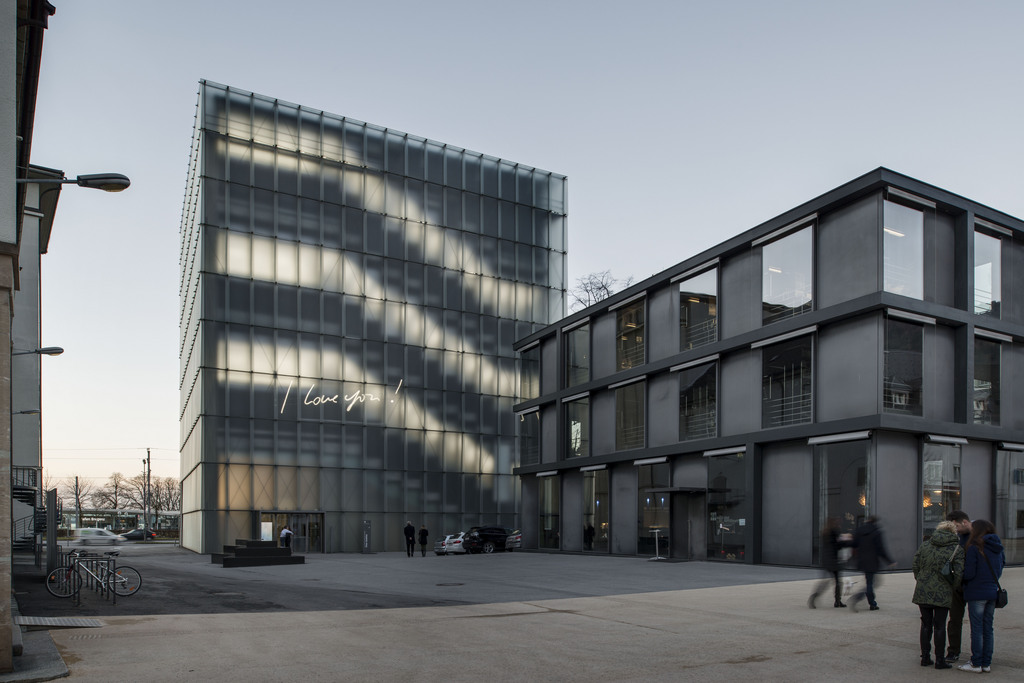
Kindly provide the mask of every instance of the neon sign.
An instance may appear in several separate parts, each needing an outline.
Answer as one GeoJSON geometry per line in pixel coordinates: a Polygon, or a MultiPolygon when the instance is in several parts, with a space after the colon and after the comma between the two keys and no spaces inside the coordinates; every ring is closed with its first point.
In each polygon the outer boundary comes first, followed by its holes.
{"type": "MultiPolygon", "coordinates": [[[[355,405],[367,402],[381,402],[384,396],[374,393],[370,393],[359,390],[351,394],[339,395],[341,394],[329,395],[320,393],[314,394],[317,384],[311,384],[303,400],[303,405],[310,406],[318,406],[330,404],[339,405],[339,397],[343,400],[346,412],[350,412],[355,405]]],[[[290,382],[281,406],[280,413],[283,415],[294,381],[290,382]]],[[[401,389],[404,379],[399,381],[398,385],[388,400],[389,403],[394,403],[401,389]]]]}

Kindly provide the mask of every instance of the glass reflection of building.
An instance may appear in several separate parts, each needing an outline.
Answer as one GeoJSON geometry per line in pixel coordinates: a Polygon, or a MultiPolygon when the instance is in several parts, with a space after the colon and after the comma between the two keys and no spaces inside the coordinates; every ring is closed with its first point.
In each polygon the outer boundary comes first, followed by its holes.
{"type": "Polygon", "coordinates": [[[237,538],[272,537],[290,523],[301,551],[352,551],[362,549],[364,522],[370,522],[370,550],[399,549],[406,519],[440,534],[483,523],[518,526],[518,483],[512,472],[520,454],[513,403],[537,392],[538,366],[525,363],[521,386],[512,342],[565,315],[565,177],[415,136],[202,81],[182,221],[181,342],[182,539],[186,548],[214,553],[237,538]]]}
{"type": "MultiPolygon", "coordinates": [[[[1020,328],[1024,321],[1024,292],[1017,286],[1024,261],[1024,221],[886,169],[877,169],[517,341],[524,362],[541,357],[540,393],[514,406],[535,463],[521,465],[524,546],[588,552],[803,566],[820,563],[822,529],[831,518],[850,533],[870,516],[878,516],[899,566],[909,567],[914,551],[952,509],[995,521],[1011,562],[1024,563],[1024,373],[1020,328]],[[599,523],[608,527],[601,546],[593,542],[599,523]]],[[[657,245],[634,241],[634,250],[657,250],[657,245]]]]}

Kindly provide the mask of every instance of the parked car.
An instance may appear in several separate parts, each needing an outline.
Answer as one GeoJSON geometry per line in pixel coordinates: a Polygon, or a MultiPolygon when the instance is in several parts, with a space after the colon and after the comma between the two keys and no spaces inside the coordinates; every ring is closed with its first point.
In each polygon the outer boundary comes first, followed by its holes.
{"type": "Polygon", "coordinates": [[[145,540],[147,536],[151,540],[156,538],[156,534],[151,530],[138,528],[119,535],[122,539],[135,541],[140,540],[145,540]]]}
{"type": "Polygon", "coordinates": [[[96,528],[81,528],[75,530],[74,539],[82,545],[115,545],[120,543],[124,540],[119,536],[106,529],[96,528]]]}
{"type": "Polygon", "coordinates": [[[483,527],[474,527],[470,529],[464,542],[468,552],[492,554],[495,550],[504,550],[507,537],[512,533],[511,529],[493,526],[485,526],[483,527]]]}
{"type": "Polygon", "coordinates": [[[515,530],[507,536],[505,543],[505,551],[511,552],[515,549],[521,549],[522,545],[522,534],[520,530],[515,530]]]}
{"type": "Polygon", "coordinates": [[[468,552],[464,544],[466,532],[459,532],[459,533],[446,537],[445,550],[445,554],[464,554],[468,552]]]}
{"type": "Polygon", "coordinates": [[[434,551],[436,555],[442,555],[446,554],[446,547],[447,541],[453,537],[453,535],[447,535],[435,541],[434,547],[434,551]]]}

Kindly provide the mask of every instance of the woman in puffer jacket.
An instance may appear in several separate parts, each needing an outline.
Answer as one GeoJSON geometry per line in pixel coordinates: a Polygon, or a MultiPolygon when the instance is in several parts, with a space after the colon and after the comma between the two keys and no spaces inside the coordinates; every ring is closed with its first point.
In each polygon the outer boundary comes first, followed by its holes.
{"type": "Polygon", "coordinates": [[[974,520],[970,537],[965,546],[966,553],[964,576],[964,600],[967,605],[971,629],[971,639],[972,653],[970,661],[960,666],[960,670],[979,673],[991,671],[991,663],[994,647],[993,626],[998,579],[1001,575],[1005,559],[1003,546],[992,523],[986,520],[974,520]]]}
{"type": "Polygon", "coordinates": [[[939,523],[933,535],[918,548],[913,561],[913,573],[916,580],[913,602],[919,606],[921,617],[920,637],[921,655],[921,666],[933,665],[938,669],[952,668],[944,659],[946,635],[945,624],[952,600],[954,588],[960,585],[964,570],[964,552],[960,546],[954,523],[950,521],[944,521],[939,523]],[[948,560],[952,571],[948,579],[941,570],[948,560]],[[933,663],[931,655],[931,647],[933,638],[936,656],[933,663]]]}

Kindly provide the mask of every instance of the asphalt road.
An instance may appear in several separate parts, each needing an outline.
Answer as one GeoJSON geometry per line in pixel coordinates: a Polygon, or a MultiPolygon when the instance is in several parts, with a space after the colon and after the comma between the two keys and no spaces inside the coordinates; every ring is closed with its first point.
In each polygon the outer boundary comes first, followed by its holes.
{"type": "Polygon", "coordinates": [[[306,564],[265,567],[223,568],[208,557],[166,543],[132,543],[120,547],[119,564],[135,567],[143,576],[140,592],[113,602],[83,588],[80,605],[50,595],[43,582],[44,572],[18,558],[14,568],[14,588],[21,614],[31,616],[114,616],[380,609],[463,605],[516,601],[574,598],[810,579],[818,575],[809,569],[698,562],[653,562],[643,558],[520,552],[465,556],[436,556],[431,552],[410,558],[403,553],[306,555],[306,564]]]}

